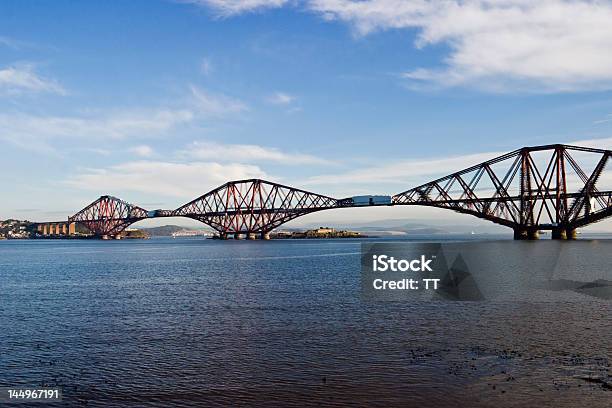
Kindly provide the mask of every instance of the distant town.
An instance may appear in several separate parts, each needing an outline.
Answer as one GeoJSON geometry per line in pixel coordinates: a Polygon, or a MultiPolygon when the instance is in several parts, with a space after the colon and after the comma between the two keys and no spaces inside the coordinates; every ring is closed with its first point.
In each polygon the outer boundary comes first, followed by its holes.
{"type": "Polygon", "coordinates": [[[31,238],[35,233],[34,229],[35,227],[33,223],[28,221],[24,221],[9,219],[4,221],[0,221],[0,239],[27,239],[31,238]]]}
{"type": "Polygon", "coordinates": [[[318,227],[320,228],[303,231],[281,231],[270,234],[272,239],[295,239],[328,238],[360,238],[367,237],[359,232],[343,230],[338,230],[328,227],[318,227]]]}

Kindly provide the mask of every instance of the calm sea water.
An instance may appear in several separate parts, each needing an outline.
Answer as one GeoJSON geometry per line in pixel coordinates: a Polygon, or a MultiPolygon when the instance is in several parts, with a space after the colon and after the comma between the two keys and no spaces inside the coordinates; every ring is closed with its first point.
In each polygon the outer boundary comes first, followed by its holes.
{"type": "MultiPolygon", "coordinates": [[[[65,400],[56,406],[161,407],[176,406],[410,406],[496,406],[611,407],[612,395],[612,304],[604,282],[612,281],[610,264],[612,245],[604,240],[563,243],[551,272],[515,299],[492,297],[482,301],[366,302],[360,298],[360,240],[335,240],[227,242],[199,239],[155,239],[143,241],[0,241],[0,386],[60,386],[65,400]],[[599,280],[604,283],[592,291],[588,284],[599,280]]],[[[512,270],[517,259],[537,259],[540,251],[535,245],[506,241],[489,244],[495,257],[490,276],[500,276],[507,285],[529,272],[512,270]]]]}

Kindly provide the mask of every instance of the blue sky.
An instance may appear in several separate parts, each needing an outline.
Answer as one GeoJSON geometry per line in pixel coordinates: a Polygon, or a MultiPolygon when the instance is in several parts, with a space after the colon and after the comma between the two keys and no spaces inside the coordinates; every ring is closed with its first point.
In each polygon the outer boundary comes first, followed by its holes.
{"type": "MultiPolygon", "coordinates": [[[[42,220],[63,219],[102,194],[112,194],[149,208],[174,208],[230,179],[261,177],[338,197],[366,193],[394,194],[449,172],[525,145],[578,142],[604,148],[612,147],[612,2],[587,2],[505,0],[501,1],[321,0],[306,1],[260,0],[144,1],[91,2],[1,1],[0,5],[0,180],[3,186],[0,219],[12,217],[42,220]]],[[[422,209],[383,210],[360,213],[359,218],[449,217],[453,214],[422,209]]]]}

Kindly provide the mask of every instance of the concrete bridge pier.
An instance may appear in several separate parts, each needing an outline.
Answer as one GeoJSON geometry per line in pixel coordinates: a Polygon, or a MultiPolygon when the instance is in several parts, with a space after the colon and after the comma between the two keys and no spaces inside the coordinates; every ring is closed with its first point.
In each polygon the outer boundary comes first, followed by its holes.
{"type": "Polygon", "coordinates": [[[518,228],[514,229],[514,240],[527,240],[528,238],[527,231],[523,229],[519,229],[518,228]]]}
{"type": "Polygon", "coordinates": [[[517,241],[522,241],[527,239],[527,231],[523,230],[524,229],[515,228],[514,231],[514,240],[517,241]]]}
{"type": "Polygon", "coordinates": [[[247,235],[247,239],[250,240],[256,240],[256,235],[255,233],[249,232],[247,235]]]}
{"type": "Polygon", "coordinates": [[[565,228],[554,228],[551,232],[551,238],[554,240],[565,240],[567,239],[566,230],[565,228]]]}
{"type": "Polygon", "coordinates": [[[240,240],[244,238],[242,235],[243,234],[237,233],[234,234],[234,239],[236,240],[240,240]]]}
{"type": "Polygon", "coordinates": [[[268,232],[262,232],[261,235],[261,239],[264,240],[270,240],[270,233],[268,232]]]}
{"type": "Polygon", "coordinates": [[[557,240],[575,240],[577,237],[576,230],[571,228],[560,227],[552,230],[552,239],[557,240]]]}
{"type": "Polygon", "coordinates": [[[539,233],[537,229],[525,228],[518,228],[514,229],[514,240],[538,240],[539,238],[539,233]]]}

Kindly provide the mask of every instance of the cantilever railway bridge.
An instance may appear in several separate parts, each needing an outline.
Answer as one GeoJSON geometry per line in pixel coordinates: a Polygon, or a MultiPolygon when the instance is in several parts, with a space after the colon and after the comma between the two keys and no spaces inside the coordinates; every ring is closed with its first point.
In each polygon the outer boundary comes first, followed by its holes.
{"type": "Polygon", "coordinates": [[[388,205],[418,205],[447,209],[481,218],[514,229],[514,239],[536,239],[540,230],[552,230],[552,239],[574,239],[577,229],[612,215],[612,174],[604,172],[612,152],[608,150],[558,144],[522,148],[391,196],[361,196],[338,199],[279,184],[257,179],[231,181],[174,210],[148,210],[111,196],[103,196],[63,222],[38,224],[38,231],[43,235],[70,235],[77,223],[85,227],[95,236],[103,238],[116,237],[131,224],[149,218],[183,216],[203,222],[216,230],[220,238],[247,236],[249,238],[268,238],[270,231],[297,217],[317,211],[339,208],[388,205]]]}

